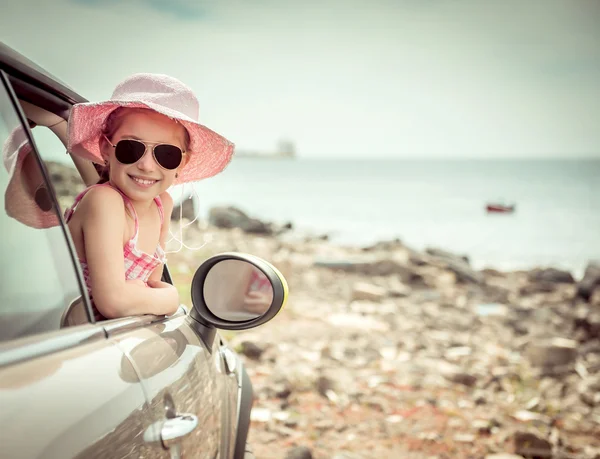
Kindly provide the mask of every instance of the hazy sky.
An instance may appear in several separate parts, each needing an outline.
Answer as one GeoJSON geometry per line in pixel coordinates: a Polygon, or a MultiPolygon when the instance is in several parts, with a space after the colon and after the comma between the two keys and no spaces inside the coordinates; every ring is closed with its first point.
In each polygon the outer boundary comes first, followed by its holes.
{"type": "Polygon", "coordinates": [[[4,0],[0,16],[0,39],[46,68],[90,100],[107,98],[120,80],[132,73],[142,71],[173,74],[192,87],[200,99],[201,121],[234,141],[240,149],[273,150],[282,136],[294,140],[300,157],[458,157],[551,157],[574,156],[600,157],[600,0],[507,0],[497,1],[425,0],[306,0],[302,1],[266,0],[4,0]]]}

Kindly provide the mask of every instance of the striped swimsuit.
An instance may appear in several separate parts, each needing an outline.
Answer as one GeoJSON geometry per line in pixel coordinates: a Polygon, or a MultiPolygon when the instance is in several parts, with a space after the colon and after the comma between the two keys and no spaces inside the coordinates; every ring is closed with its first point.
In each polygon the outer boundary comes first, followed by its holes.
{"type": "MultiPolygon", "coordinates": [[[[106,183],[91,186],[87,188],[76,197],[73,206],[65,211],[65,221],[68,222],[72,216],[78,204],[86,193],[91,189],[98,186],[108,186],[119,192],[123,198],[125,205],[130,211],[134,219],[135,227],[134,236],[126,242],[123,248],[125,280],[134,280],[139,279],[146,283],[152,272],[162,263],[166,263],[166,257],[163,248],[158,244],[156,249],[154,255],[150,255],[138,249],[136,244],[139,232],[138,218],[134,207],[129,198],[116,188],[106,183]]],[[[92,302],[92,307],[96,320],[105,320],[94,304],[92,294],[89,268],[85,260],[79,259],[83,274],[89,297],[92,302]]],[[[158,196],[155,199],[159,214],[162,226],[164,219],[162,202],[158,196]]]]}

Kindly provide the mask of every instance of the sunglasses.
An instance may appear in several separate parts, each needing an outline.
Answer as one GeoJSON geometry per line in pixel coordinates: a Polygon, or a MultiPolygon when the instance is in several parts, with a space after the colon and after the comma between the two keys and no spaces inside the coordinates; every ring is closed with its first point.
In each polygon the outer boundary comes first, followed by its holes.
{"type": "Polygon", "coordinates": [[[120,163],[128,165],[136,163],[143,157],[147,150],[148,146],[152,146],[152,153],[155,160],[162,168],[169,170],[173,170],[179,167],[182,161],[184,153],[179,147],[168,144],[160,144],[146,143],[138,140],[130,139],[123,139],[118,141],[116,145],[112,144],[108,138],[104,135],[105,139],[115,150],[115,157],[120,163]]]}

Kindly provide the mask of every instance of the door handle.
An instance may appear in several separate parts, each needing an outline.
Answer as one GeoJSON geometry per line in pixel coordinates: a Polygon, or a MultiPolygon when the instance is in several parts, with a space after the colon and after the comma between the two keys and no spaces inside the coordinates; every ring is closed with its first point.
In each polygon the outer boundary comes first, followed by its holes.
{"type": "Polygon", "coordinates": [[[198,424],[198,419],[195,415],[183,413],[185,414],[178,414],[176,417],[166,420],[163,424],[160,431],[160,435],[163,446],[168,449],[178,443],[184,438],[188,436],[191,432],[197,428],[198,424]]]}
{"type": "Polygon", "coordinates": [[[144,433],[144,440],[149,443],[155,443],[160,442],[165,449],[169,449],[178,444],[186,437],[198,427],[198,419],[194,414],[178,413],[175,417],[166,419],[166,420],[157,422],[148,427],[144,433]]]}

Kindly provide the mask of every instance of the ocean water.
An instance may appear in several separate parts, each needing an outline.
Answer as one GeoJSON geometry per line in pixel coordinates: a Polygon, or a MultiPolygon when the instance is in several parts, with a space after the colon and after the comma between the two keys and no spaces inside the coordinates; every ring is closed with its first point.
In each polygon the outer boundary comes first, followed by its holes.
{"type": "MultiPolygon", "coordinates": [[[[434,246],[468,255],[476,267],[494,267],[498,269],[517,269],[538,266],[565,267],[579,276],[589,259],[600,259],[600,160],[424,160],[323,160],[301,159],[290,160],[238,158],[219,176],[200,182],[196,186],[200,198],[197,204],[201,218],[206,218],[209,208],[218,205],[235,205],[254,216],[280,223],[291,221],[297,230],[315,233],[329,233],[334,243],[363,246],[384,239],[398,238],[417,249],[434,246]],[[485,203],[499,199],[517,204],[514,214],[486,214],[485,203]]],[[[173,190],[173,196],[178,197],[179,190],[173,190]]]]}

